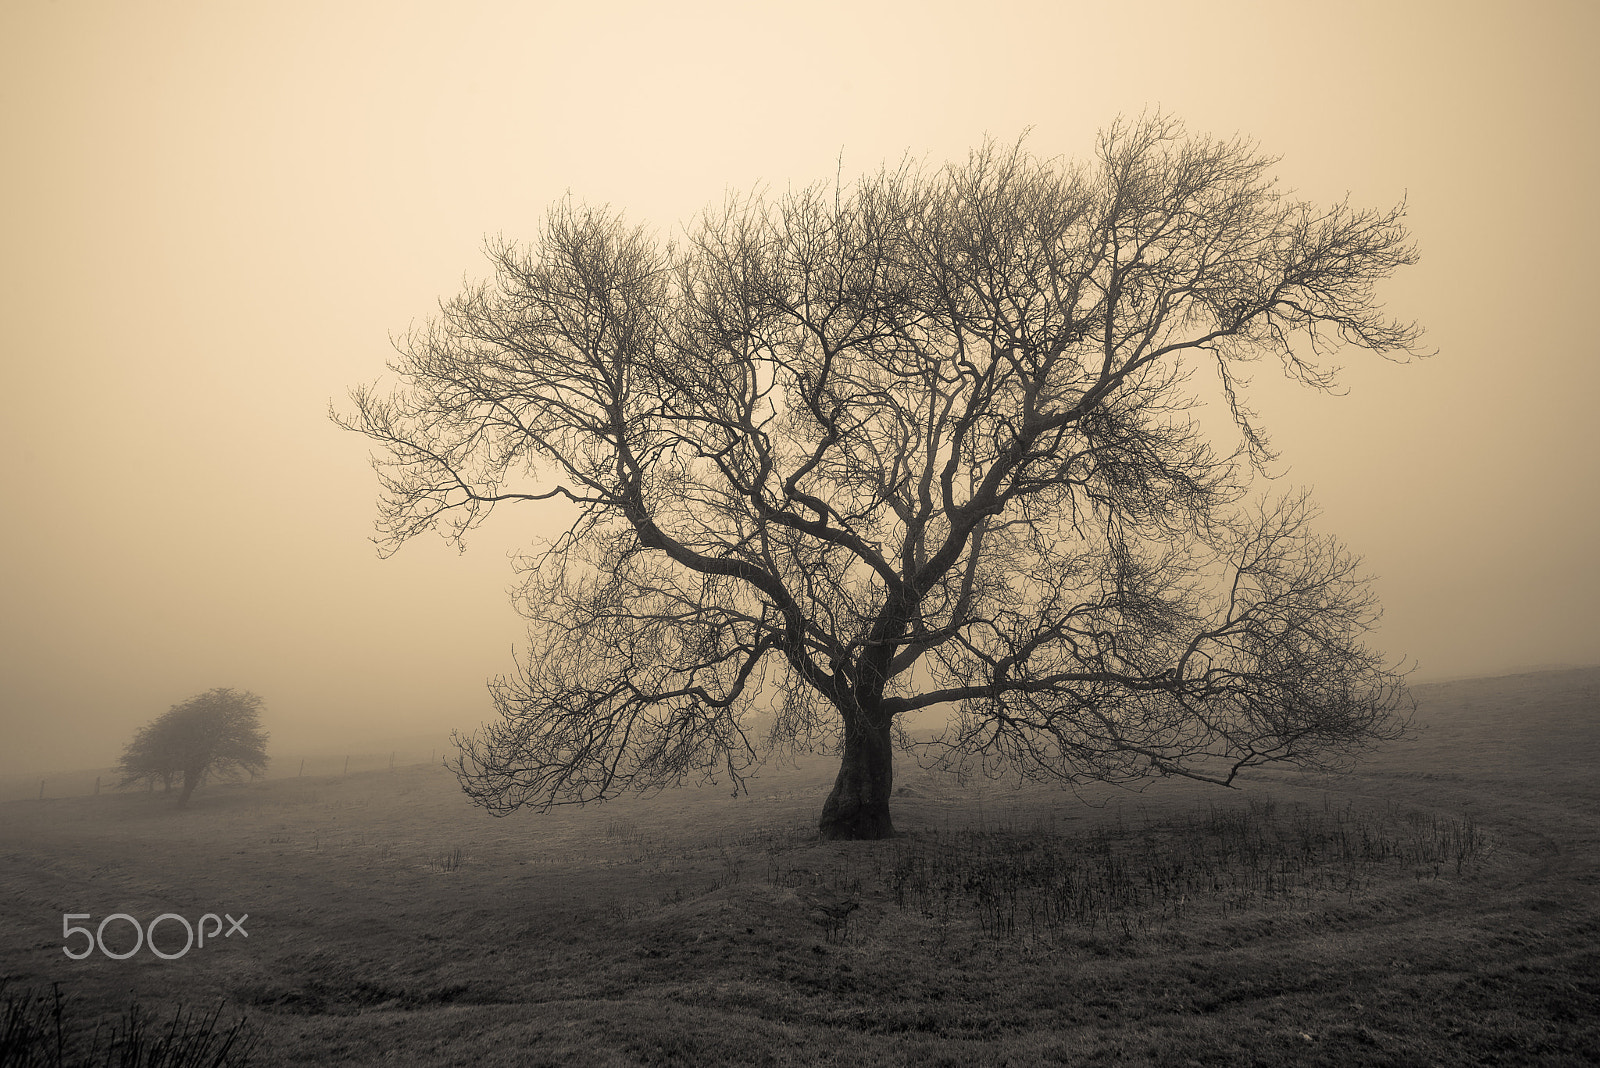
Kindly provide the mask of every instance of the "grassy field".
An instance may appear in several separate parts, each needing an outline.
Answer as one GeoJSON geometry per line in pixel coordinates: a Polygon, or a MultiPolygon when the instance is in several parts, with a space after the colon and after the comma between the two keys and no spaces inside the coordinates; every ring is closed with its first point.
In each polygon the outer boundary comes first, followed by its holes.
{"type": "MultiPolygon", "coordinates": [[[[207,1030],[255,1037],[251,1064],[621,1065],[632,1064],[1005,1064],[1586,1065],[1600,1063],[1600,668],[1418,686],[1422,731],[1338,777],[1261,772],[1236,791],[1167,782],[1138,793],[1106,789],[1080,794],[941,779],[902,764],[895,817],[903,836],[884,843],[820,843],[811,831],[834,767],[821,758],[766,773],[745,796],[704,789],[495,821],[468,806],[447,771],[425,766],[204,788],[186,813],[147,793],[0,803],[0,973],[15,1016],[23,994],[61,984],[69,1033],[109,1036],[136,1001],[152,1024],[225,1005],[207,1030]],[[165,961],[145,947],[123,960],[63,953],[63,914],[94,928],[109,914],[243,917],[244,929],[165,961]]],[[[181,924],[168,920],[156,932],[157,947],[173,955],[185,944],[181,924]]],[[[133,928],[117,919],[103,930],[107,950],[133,948],[133,928]]]]}

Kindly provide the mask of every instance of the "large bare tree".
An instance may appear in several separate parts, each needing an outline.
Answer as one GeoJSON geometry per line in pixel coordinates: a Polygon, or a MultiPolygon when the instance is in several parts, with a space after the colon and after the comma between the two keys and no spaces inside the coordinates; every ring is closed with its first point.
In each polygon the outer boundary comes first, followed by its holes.
{"type": "Polygon", "coordinates": [[[1397,208],[1310,205],[1283,194],[1269,175],[1274,162],[1243,141],[1187,137],[1177,121],[1157,116],[1112,126],[1087,166],[1034,159],[1020,144],[983,146],[958,166],[891,168],[854,185],[731,199],[665,246],[610,211],[558,204],[532,247],[490,243],[495,279],[470,288],[397,344],[395,389],[357,388],[339,422],[379,443],[380,543],[387,551],[430,528],[458,541],[499,506],[569,501],[572,525],[527,559],[519,603],[531,630],[525,661],[491,687],[499,719],[462,743],[456,768],[467,794],[492,812],[591,800],[689,779],[744,776],[776,742],[831,739],[843,758],[819,824],[829,838],[888,836],[897,719],[926,708],[950,713],[933,753],[980,758],[989,769],[1072,782],[1175,774],[1224,784],[1254,764],[1325,764],[1395,733],[1404,680],[1363,643],[1378,611],[1353,555],[1312,529],[1305,496],[1250,497],[1247,486],[1273,455],[1242,395],[1242,366],[1265,358],[1311,389],[1332,388],[1331,350],[1348,345],[1396,358],[1415,355],[1420,330],[1385,316],[1373,285],[1416,258],[1397,208]],[[1219,452],[1195,422],[1190,381],[1213,377],[1237,428],[1234,450],[1219,452]]]}

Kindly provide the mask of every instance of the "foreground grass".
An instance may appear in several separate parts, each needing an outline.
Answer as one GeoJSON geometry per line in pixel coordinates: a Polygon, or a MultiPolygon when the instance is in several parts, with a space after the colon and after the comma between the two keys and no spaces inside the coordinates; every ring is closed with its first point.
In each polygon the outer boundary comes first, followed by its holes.
{"type": "Polygon", "coordinates": [[[0,806],[0,973],[39,989],[56,980],[80,1000],[83,1026],[113,1025],[131,996],[160,1012],[225,996],[220,1029],[246,1017],[263,1038],[250,1063],[583,1064],[1588,1064],[1600,1061],[1600,790],[1594,782],[1596,674],[1439,692],[1424,708],[1443,728],[1344,779],[1261,778],[1242,794],[1176,788],[1088,797],[971,788],[905,771],[897,818],[909,835],[884,843],[820,843],[808,831],[831,769],[824,762],[770,775],[747,798],[697,791],[545,817],[492,821],[465,807],[449,776],[424,768],[333,779],[270,782],[202,796],[184,816],[142,796],[0,806]],[[250,912],[249,935],[172,961],[63,958],[61,913],[197,914],[250,912]]]}
{"type": "Polygon", "coordinates": [[[7,1068],[240,1068],[247,1063],[259,1037],[242,1018],[225,1027],[219,1025],[222,1005],[203,1011],[179,1007],[170,1020],[160,1021],[134,1003],[108,1032],[99,1026],[89,1032],[76,1017],[76,1005],[55,983],[48,992],[32,990],[10,991],[0,979],[0,1066],[7,1068]]]}

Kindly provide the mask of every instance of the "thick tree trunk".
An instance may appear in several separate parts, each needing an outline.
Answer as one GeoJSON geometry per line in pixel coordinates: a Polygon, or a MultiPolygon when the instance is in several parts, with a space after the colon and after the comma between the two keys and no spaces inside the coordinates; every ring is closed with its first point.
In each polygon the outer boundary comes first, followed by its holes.
{"type": "Polygon", "coordinates": [[[825,803],[819,825],[820,834],[826,839],[881,839],[893,836],[889,804],[893,782],[893,754],[890,725],[868,726],[847,723],[841,767],[833,789],[825,803]]]}

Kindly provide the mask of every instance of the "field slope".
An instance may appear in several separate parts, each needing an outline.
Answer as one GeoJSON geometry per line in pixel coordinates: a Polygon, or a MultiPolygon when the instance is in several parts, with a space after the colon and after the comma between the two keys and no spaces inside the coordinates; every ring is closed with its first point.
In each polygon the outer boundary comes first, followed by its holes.
{"type": "MultiPolygon", "coordinates": [[[[260,1040],[250,1064],[626,1065],[633,1064],[1010,1064],[1583,1065],[1600,1063],[1600,668],[1418,686],[1420,732],[1337,777],[1262,772],[1236,792],[1161,782],[1142,792],[1070,793],[937,778],[906,764],[898,776],[897,841],[823,844],[810,832],[832,771],[823,757],[769,772],[736,798],[724,790],[684,790],[592,808],[494,820],[467,806],[449,774],[431,766],[203,789],[186,813],[143,793],[0,804],[0,972],[7,994],[61,983],[78,1029],[112,1025],[134,1000],[158,1016],[223,1000],[222,1025],[243,1017],[260,1040]],[[165,961],[143,948],[124,959],[63,954],[63,915],[93,927],[112,914],[244,917],[244,930],[165,961]]],[[[116,919],[103,932],[113,954],[133,947],[132,928],[116,919]]],[[[166,920],[156,942],[168,954],[183,948],[182,927],[166,920]]]]}

